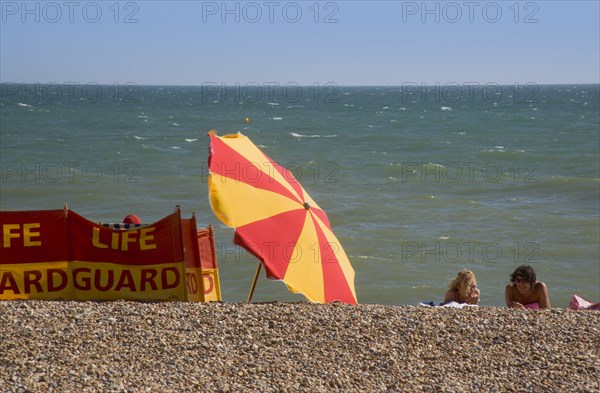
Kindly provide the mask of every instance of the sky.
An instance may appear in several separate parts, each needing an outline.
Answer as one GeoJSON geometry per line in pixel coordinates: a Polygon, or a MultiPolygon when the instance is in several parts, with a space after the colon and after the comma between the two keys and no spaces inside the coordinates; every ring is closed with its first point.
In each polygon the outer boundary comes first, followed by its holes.
{"type": "Polygon", "coordinates": [[[560,84],[600,83],[600,1],[229,1],[14,1],[0,0],[0,83],[77,83],[159,85],[247,84],[352,85],[402,85],[406,83],[433,85],[437,83],[560,84]]]}

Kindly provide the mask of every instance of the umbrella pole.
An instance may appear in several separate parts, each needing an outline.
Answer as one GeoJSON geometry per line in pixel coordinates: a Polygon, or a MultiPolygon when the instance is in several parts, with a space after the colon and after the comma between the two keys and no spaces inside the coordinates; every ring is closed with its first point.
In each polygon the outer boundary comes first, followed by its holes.
{"type": "Polygon", "coordinates": [[[262,266],[260,262],[259,261],[255,274],[250,291],[250,292],[247,299],[247,303],[250,303],[252,298],[257,280],[259,276],[260,271],[262,266]]]}

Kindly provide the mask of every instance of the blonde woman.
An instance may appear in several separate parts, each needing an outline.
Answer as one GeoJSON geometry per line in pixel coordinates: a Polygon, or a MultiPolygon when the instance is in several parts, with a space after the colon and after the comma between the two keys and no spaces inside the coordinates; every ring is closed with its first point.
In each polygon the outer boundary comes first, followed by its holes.
{"type": "Polygon", "coordinates": [[[459,303],[469,304],[474,305],[478,304],[480,297],[480,292],[477,286],[476,278],[473,272],[469,270],[462,270],[458,272],[458,276],[450,282],[448,286],[448,290],[445,295],[444,304],[453,301],[459,303]]]}

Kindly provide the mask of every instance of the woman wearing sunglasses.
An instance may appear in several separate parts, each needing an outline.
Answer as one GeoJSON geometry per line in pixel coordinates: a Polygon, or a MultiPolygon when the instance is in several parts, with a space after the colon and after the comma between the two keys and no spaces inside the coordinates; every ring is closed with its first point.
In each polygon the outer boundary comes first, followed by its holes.
{"type": "Polygon", "coordinates": [[[536,280],[536,275],[532,267],[528,265],[522,265],[515,270],[510,276],[510,282],[506,287],[505,293],[506,303],[509,308],[522,309],[538,309],[551,308],[547,288],[545,283],[536,280]]]}

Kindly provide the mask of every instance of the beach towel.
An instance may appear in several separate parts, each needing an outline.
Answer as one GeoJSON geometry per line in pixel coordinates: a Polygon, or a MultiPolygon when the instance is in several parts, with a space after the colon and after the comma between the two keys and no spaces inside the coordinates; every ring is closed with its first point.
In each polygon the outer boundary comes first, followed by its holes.
{"type": "Polygon", "coordinates": [[[434,302],[431,301],[429,302],[423,302],[419,303],[419,306],[426,307],[449,307],[456,308],[473,307],[477,307],[477,305],[468,304],[462,303],[460,303],[453,301],[438,304],[437,306],[434,302]]]}

